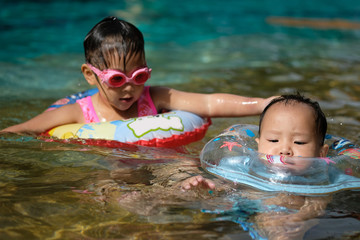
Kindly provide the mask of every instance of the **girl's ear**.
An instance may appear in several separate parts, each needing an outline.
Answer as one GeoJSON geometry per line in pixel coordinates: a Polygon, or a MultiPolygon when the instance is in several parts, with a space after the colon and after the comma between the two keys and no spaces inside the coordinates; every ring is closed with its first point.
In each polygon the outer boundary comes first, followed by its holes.
{"type": "Polygon", "coordinates": [[[326,144],[325,144],[321,147],[320,152],[320,157],[326,157],[329,149],[329,146],[326,144]]]}
{"type": "Polygon", "coordinates": [[[90,85],[96,85],[97,81],[97,80],[94,73],[92,71],[87,64],[82,64],[81,69],[82,72],[85,78],[90,85]]]}
{"type": "Polygon", "coordinates": [[[258,145],[259,143],[259,138],[256,138],[255,140],[257,143],[258,145]]]}

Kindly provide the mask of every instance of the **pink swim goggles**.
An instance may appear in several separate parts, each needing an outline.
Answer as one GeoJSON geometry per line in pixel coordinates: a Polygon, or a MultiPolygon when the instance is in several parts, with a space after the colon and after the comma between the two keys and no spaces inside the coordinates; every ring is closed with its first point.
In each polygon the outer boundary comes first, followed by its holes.
{"type": "Polygon", "coordinates": [[[142,68],[135,71],[131,74],[131,77],[127,77],[124,73],[118,70],[108,69],[106,69],[102,71],[87,63],[87,64],[94,73],[101,79],[102,83],[104,83],[108,86],[114,88],[120,87],[124,85],[126,83],[132,83],[136,85],[141,85],[143,84],[150,78],[152,69],[148,68],[147,66],[142,68]]]}

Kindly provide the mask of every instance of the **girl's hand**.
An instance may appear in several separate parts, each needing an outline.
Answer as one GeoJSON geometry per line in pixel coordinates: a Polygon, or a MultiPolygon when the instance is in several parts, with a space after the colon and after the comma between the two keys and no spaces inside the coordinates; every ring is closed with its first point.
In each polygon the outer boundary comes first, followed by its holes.
{"type": "Polygon", "coordinates": [[[197,175],[199,176],[194,176],[187,179],[181,182],[180,185],[182,190],[189,190],[192,188],[197,187],[201,187],[207,189],[215,189],[215,184],[212,180],[201,177],[203,176],[197,175]]]}
{"type": "Polygon", "coordinates": [[[262,110],[260,111],[263,111],[268,104],[274,99],[279,97],[281,96],[273,96],[265,99],[264,100],[261,105],[262,110]]]}

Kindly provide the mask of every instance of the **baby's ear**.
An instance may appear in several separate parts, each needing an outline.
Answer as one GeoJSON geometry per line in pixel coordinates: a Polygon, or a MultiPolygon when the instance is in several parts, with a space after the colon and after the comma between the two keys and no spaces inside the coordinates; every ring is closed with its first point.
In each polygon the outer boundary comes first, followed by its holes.
{"type": "Polygon", "coordinates": [[[256,138],[255,140],[257,143],[258,145],[259,143],[259,138],[256,138]]]}
{"type": "Polygon", "coordinates": [[[320,152],[320,157],[326,157],[329,149],[329,146],[326,144],[325,144],[321,147],[320,152]]]}
{"type": "Polygon", "coordinates": [[[81,67],[81,70],[85,78],[90,85],[95,85],[97,81],[96,80],[95,75],[87,64],[83,64],[81,67]]]}

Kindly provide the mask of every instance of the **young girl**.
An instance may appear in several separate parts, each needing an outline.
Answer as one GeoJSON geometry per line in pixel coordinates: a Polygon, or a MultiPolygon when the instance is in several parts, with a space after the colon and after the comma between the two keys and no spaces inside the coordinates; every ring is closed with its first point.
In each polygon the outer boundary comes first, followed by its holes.
{"type": "Polygon", "coordinates": [[[127,119],[141,116],[152,115],[168,110],[182,110],[192,112],[203,117],[234,117],[260,114],[271,99],[250,98],[228,94],[202,94],[185,92],[163,87],[156,87],[144,86],[145,82],[150,78],[152,69],[148,67],[145,58],[144,41],[142,33],[132,24],[114,17],[107,17],[93,27],[85,38],[84,44],[86,63],[81,66],[82,73],[89,84],[94,85],[99,89],[98,93],[80,100],[73,104],[69,104],[51,111],[46,111],[35,117],[23,123],[6,128],[1,131],[38,134],[57,126],[72,123],[81,123],[98,122],[127,119]]]}

